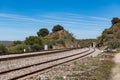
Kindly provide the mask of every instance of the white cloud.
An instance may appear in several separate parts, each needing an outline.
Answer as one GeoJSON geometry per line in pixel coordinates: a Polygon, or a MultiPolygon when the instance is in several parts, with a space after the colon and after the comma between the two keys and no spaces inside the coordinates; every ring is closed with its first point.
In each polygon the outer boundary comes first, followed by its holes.
{"type": "Polygon", "coordinates": [[[94,19],[97,20],[108,21],[110,21],[110,19],[101,17],[89,16],[89,17],[94,19]]]}
{"type": "MultiPolygon", "coordinates": [[[[35,24],[39,26],[38,27],[45,24],[45,26],[48,25],[53,25],[60,24],[64,26],[65,26],[66,29],[73,33],[74,33],[77,38],[86,38],[95,37],[99,35],[104,28],[108,27],[111,25],[107,22],[109,22],[109,19],[107,18],[98,17],[90,16],[83,16],[78,14],[66,13],[59,15],[61,14],[50,14],[42,15],[38,18],[35,18],[21,15],[11,14],[0,13],[0,17],[3,17],[0,19],[1,23],[0,22],[1,27],[2,27],[4,21],[2,21],[2,18],[5,18],[6,19],[5,23],[9,23],[6,25],[4,26],[15,26],[15,28],[18,24],[16,22],[16,25],[14,25],[17,20],[19,23],[19,19],[20,21],[24,21],[24,23],[22,23],[18,26],[20,26],[24,25],[24,27],[27,26],[34,26],[35,24]],[[7,22],[7,18],[8,19],[12,19],[14,23],[13,24],[9,24],[10,22],[7,22]],[[27,24],[30,23],[32,24],[27,24]],[[99,31],[100,33],[98,33],[99,31]]],[[[29,35],[29,34],[26,35],[24,35],[24,37],[29,35]]],[[[21,29],[21,33],[23,32],[21,29]]],[[[32,33],[30,33],[31,36],[32,33]]],[[[17,27],[16,29],[18,29],[17,27]]],[[[34,29],[33,27],[32,29],[34,29]]],[[[12,30],[11,31],[12,33],[12,30]]],[[[16,33],[17,35],[17,32],[16,33]]],[[[21,35],[22,37],[22,34],[21,35]]]]}
{"type": "Polygon", "coordinates": [[[105,23],[104,20],[108,21],[110,19],[99,17],[95,17],[91,16],[89,17],[85,16],[87,17],[83,16],[83,18],[81,15],[69,13],[70,14],[65,14],[58,17],[59,16],[48,15],[50,14],[42,16],[42,18],[38,19],[25,16],[12,14],[8,14],[0,13],[0,17],[2,17],[18,20],[23,20],[36,22],[47,23],[51,23],[55,24],[54,23],[66,24],[66,25],[70,24],[73,25],[78,24],[82,25],[80,24],[84,25],[88,25],[101,26],[103,24],[106,26],[108,25],[104,24],[105,23]],[[90,18],[96,19],[96,21],[88,20],[90,18]],[[103,20],[103,22],[99,21],[97,20],[103,20]]]}
{"type": "Polygon", "coordinates": [[[44,22],[41,20],[37,20],[39,19],[32,18],[25,16],[18,15],[12,14],[6,14],[0,13],[0,17],[11,18],[12,19],[21,20],[25,20],[38,22],[44,22]]]}

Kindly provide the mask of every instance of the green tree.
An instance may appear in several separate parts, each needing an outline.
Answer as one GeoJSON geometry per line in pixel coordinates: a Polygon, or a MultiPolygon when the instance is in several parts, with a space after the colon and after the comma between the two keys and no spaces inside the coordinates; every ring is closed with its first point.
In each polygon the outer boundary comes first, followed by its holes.
{"type": "Polygon", "coordinates": [[[3,54],[8,52],[7,48],[3,45],[1,43],[0,46],[0,54],[3,54]]]}
{"type": "Polygon", "coordinates": [[[54,32],[61,31],[59,30],[64,30],[63,26],[59,25],[55,25],[52,30],[54,32]]]}
{"type": "Polygon", "coordinates": [[[120,19],[116,17],[114,18],[113,18],[111,22],[112,22],[113,25],[117,23],[120,23],[120,19]]]}
{"type": "Polygon", "coordinates": [[[13,45],[16,46],[14,45],[22,44],[22,41],[16,40],[18,41],[13,41],[13,45]]]}
{"type": "Polygon", "coordinates": [[[24,42],[28,45],[39,44],[41,45],[42,43],[42,41],[39,37],[35,36],[29,36],[29,38],[28,36],[24,42]]]}
{"type": "Polygon", "coordinates": [[[40,29],[37,33],[38,36],[40,37],[44,37],[48,35],[49,33],[48,29],[44,28],[40,29]]]}
{"type": "Polygon", "coordinates": [[[25,44],[30,45],[30,47],[32,51],[36,51],[41,50],[43,46],[42,39],[38,38],[40,37],[34,36],[31,36],[27,37],[25,41],[24,40],[25,44]]]}

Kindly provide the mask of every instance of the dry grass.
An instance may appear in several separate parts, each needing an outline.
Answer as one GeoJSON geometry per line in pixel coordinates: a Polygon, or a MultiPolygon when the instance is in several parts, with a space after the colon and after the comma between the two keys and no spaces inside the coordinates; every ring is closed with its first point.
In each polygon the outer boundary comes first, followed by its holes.
{"type": "Polygon", "coordinates": [[[36,80],[109,80],[112,67],[113,67],[114,63],[112,60],[113,56],[113,52],[112,54],[107,53],[105,54],[99,55],[96,57],[90,57],[78,60],[71,63],[64,64],[55,68],[54,68],[49,72],[41,75],[43,75],[47,77],[47,78],[42,79],[39,77],[40,78],[36,80]]]}

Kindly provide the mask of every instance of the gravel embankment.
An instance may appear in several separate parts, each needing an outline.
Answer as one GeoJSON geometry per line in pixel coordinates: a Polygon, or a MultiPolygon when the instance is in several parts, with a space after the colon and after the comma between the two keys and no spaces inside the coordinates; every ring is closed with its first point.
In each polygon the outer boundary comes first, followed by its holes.
{"type": "Polygon", "coordinates": [[[3,61],[0,62],[1,67],[0,68],[0,72],[7,70],[10,70],[16,68],[23,67],[24,66],[33,64],[42,62],[47,61],[54,59],[60,58],[61,57],[68,56],[73,54],[82,52],[83,51],[87,50],[87,48],[85,49],[79,49],[66,52],[64,52],[56,54],[45,55],[33,57],[31,57],[20,59],[15,60],[3,61]]]}
{"type": "Polygon", "coordinates": [[[87,54],[92,51],[94,50],[92,50],[83,54],[77,55],[69,58],[56,61],[44,64],[36,66],[33,66],[29,68],[21,69],[23,70],[18,70],[14,72],[11,72],[5,75],[0,75],[0,79],[1,79],[5,80],[10,79],[17,76],[27,74],[32,72],[37,71],[41,69],[43,69],[47,67],[51,66],[64,62],[74,59],[83,55],[87,54]],[[18,73],[20,74],[17,74],[18,73]]]}
{"type": "MultiPolygon", "coordinates": [[[[79,49],[66,52],[63,52],[58,54],[54,54],[42,56],[33,57],[21,59],[15,60],[6,61],[0,62],[0,65],[3,65],[0,67],[0,71],[8,70],[20,67],[32,64],[37,63],[44,61],[48,61],[49,60],[58,58],[71,55],[77,53],[83,52],[83,51],[87,50],[87,48],[85,49],[79,49]]],[[[40,66],[34,66],[30,68],[32,69],[26,70],[28,69],[23,69],[23,70],[18,72],[18,71],[11,73],[9,73],[6,75],[5,76],[3,75],[0,76],[0,80],[6,80],[11,77],[15,76],[19,76],[17,75],[22,74],[26,72],[27,73],[34,71],[36,69],[37,70],[46,66],[54,64],[54,63],[55,62],[44,65],[40,66]]],[[[72,59],[72,58],[68,58],[71,59],[72,59]]],[[[72,57],[74,58],[76,57],[72,57]]],[[[65,61],[64,59],[63,61],[65,61]]]]}
{"type": "MultiPolygon", "coordinates": [[[[93,74],[93,76],[96,75],[92,73],[94,73],[94,70],[98,69],[100,67],[96,65],[100,64],[99,60],[98,58],[94,59],[89,58],[91,59],[89,59],[87,55],[87,57],[82,58],[68,63],[66,63],[51,69],[51,70],[42,74],[41,73],[36,75],[33,77],[26,79],[24,80],[94,80],[94,79],[92,76],[91,78],[87,77],[86,79],[87,74],[85,73],[91,71],[91,74],[93,74]],[[83,74],[84,72],[84,76],[83,74]],[[83,79],[82,77],[83,75],[83,79]]],[[[101,53],[101,51],[97,49],[96,50],[96,51],[90,55],[89,56],[95,56],[94,57],[101,53]]],[[[88,74],[89,77],[91,75],[88,74]]]]}

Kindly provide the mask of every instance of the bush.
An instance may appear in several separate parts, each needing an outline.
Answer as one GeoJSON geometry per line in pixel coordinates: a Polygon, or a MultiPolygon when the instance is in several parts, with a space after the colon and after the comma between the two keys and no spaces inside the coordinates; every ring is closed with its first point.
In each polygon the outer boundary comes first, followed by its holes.
{"type": "Polygon", "coordinates": [[[111,22],[112,22],[113,25],[117,23],[120,23],[120,19],[116,17],[114,18],[113,18],[111,22]]]}
{"type": "Polygon", "coordinates": [[[0,46],[0,54],[4,54],[8,52],[7,48],[3,45],[1,43],[0,46]]]}
{"type": "Polygon", "coordinates": [[[116,40],[113,40],[108,42],[108,47],[113,49],[120,48],[120,41],[116,40]]]}
{"type": "Polygon", "coordinates": [[[108,29],[107,32],[107,34],[113,34],[113,31],[108,29]]]}
{"type": "Polygon", "coordinates": [[[40,37],[44,37],[48,35],[49,33],[48,29],[44,28],[40,29],[37,33],[38,36],[40,37]]]}
{"type": "Polygon", "coordinates": [[[108,29],[105,29],[102,33],[103,36],[107,35],[107,33],[108,29]]]}
{"type": "Polygon", "coordinates": [[[24,49],[26,49],[26,51],[30,51],[29,48],[29,46],[25,44],[19,44],[15,46],[11,46],[9,49],[9,53],[20,53],[24,52],[24,49]]]}
{"type": "Polygon", "coordinates": [[[42,47],[44,46],[37,44],[33,44],[35,45],[31,45],[32,52],[33,51],[38,51],[44,48],[42,47]]]}
{"type": "Polygon", "coordinates": [[[61,31],[59,30],[64,30],[63,26],[59,25],[55,25],[52,30],[54,32],[61,31]]]}
{"type": "Polygon", "coordinates": [[[24,40],[25,44],[30,45],[38,44],[41,45],[42,43],[42,41],[39,37],[35,36],[31,36],[27,37],[25,41],[24,40]]]}
{"type": "Polygon", "coordinates": [[[13,41],[13,45],[16,46],[14,45],[22,44],[22,41],[20,41],[16,40],[18,41],[13,41]]]}
{"type": "Polygon", "coordinates": [[[40,37],[35,36],[31,36],[27,38],[26,37],[25,44],[29,45],[32,51],[37,51],[43,49],[43,43],[42,39],[38,38],[40,37]]]}

